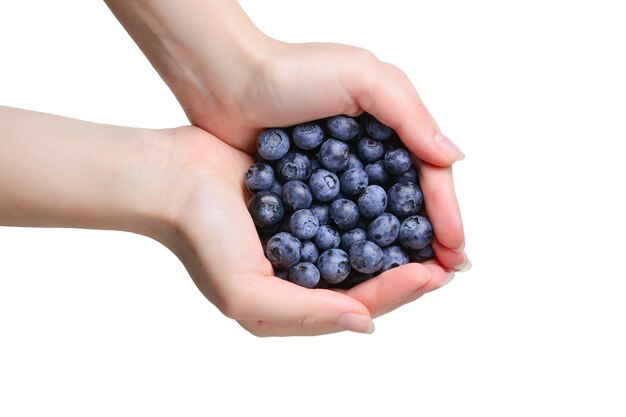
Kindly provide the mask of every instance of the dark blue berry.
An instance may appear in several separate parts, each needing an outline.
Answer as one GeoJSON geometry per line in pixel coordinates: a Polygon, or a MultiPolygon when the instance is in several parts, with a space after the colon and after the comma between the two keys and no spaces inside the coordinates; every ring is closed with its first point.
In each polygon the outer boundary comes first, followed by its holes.
{"type": "Polygon", "coordinates": [[[310,176],[309,185],[313,194],[318,201],[325,202],[330,201],[336,197],[340,190],[340,184],[337,175],[325,169],[318,169],[310,176]]]}
{"type": "Polygon", "coordinates": [[[294,180],[286,183],[282,189],[282,198],[285,206],[292,210],[297,210],[311,207],[313,197],[309,188],[306,184],[298,180],[294,180]]]}
{"type": "Polygon", "coordinates": [[[320,272],[321,277],[329,283],[332,284],[337,284],[347,278],[351,270],[349,258],[346,252],[340,249],[333,248],[335,249],[329,249],[323,252],[318,259],[317,266],[320,272]]]}
{"type": "Polygon", "coordinates": [[[274,171],[271,166],[265,163],[254,163],[247,171],[245,175],[245,185],[249,192],[254,193],[265,190],[271,190],[273,184],[275,180],[274,171]]]}
{"type": "Polygon", "coordinates": [[[348,162],[345,167],[344,170],[346,171],[351,169],[358,168],[362,169],[364,168],[364,164],[359,158],[357,155],[351,152],[348,157],[348,162]]]}
{"type": "Polygon", "coordinates": [[[334,285],[335,288],[346,289],[350,289],[372,278],[375,274],[371,273],[367,274],[358,272],[359,271],[352,270],[350,275],[344,280],[338,284],[334,285]]]}
{"type": "Polygon", "coordinates": [[[409,182],[418,183],[418,176],[417,172],[413,166],[403,173],[398,176],[394,177],[394,182],[409,182]]]}
{"type": "Polygon", "coordinates": [[[384,212],[387,205],[387,196],[385,190],[381,187],[377,185],[369,185],[358,198],[358,207],[362,216],[369,218],[377,217],[379,215],[384,212]]]}
{"type": "Polygon", "coordinates": [[[296,284],[306,288],[315,288],[318,283],[320,279],[320,273],[316,266],[311,263],[307,262],[302,262],[290,268],[288,276],[290,281],[296,284]]]}
{"type": "Polygon", "coordinates": [[[409,263],[409,257],[405,249],[397,245],[393,245],[387,247],[383,249],[383,262],[382,271],[386,271],[393,268],[409,263]]]}
{"type": "Polygon", "coordinates": [[[351,196],[356,196],[365,190],[369,183],[369,179],[367,173],[362,169],[358,168],[354,168],[346,171],[341,175],[340,180],[340,184],[341,192],[351,196]]]}
{"type": "Polygon", "coordinates": [[[367,118],[365,124],[365,128],[368,134],[373,138],[377,140],[382,141],[390,139],[395,133],[393,129],[388,126],[383,124],[372,116],[367,118]]]}
{"type": "Polygon", "coordinates": [[[330,206],[326,204],[315,204],[310,207],[310,209],[315,215],[318,219],[319,225],[326,225],[330,223],[330,206]]]}
{"type": "Polygon", "coordinates": [[[369,184],[378,185],[384,185],[388,182],[390,177],[388,172],[384,167],[382,159],[373,163],[369,164],[364,167],[365,172],[368,174],[369,184]]]}
{"type": "Polygon", "coordinates": [[[373,273],[381,269],[383,264],[383,251],[379,246],[372,242],[365,240],[367,241],[359,241],[352,245],[349,252],[350,265],[356,270],[363,273],[373,273]]]}
{"type": "Polygon", "coordinates": [[[339,247],[340,241],[340,236],[337,230],[327,225],[322,225],[324,226],[320,226],[314,239],[314,242],[317,246],[320,251],[324,251],[328,249],[335,248],[339,247]]]}
{"type": "Polygon", "coordinates": [[[306,123],[295,126],[292,132],[292,138],[295,145],[301,149],[306,150],[312,150],[321,144],[324,138],[324,133],[320,125],[316,123],[306,123]]]}
{"type": "Polygon", "coordinates": [[[275,180],[272,185],[270,189],[270,191],[280,196],[282,195],[282,184],[277,180],[275,180]]]}
{"type": "Polygon", "coordinates": [[[435,255],[431,245],[430,244],[425,247],[421,249],[415,250],[409,250],[408,252],[410,259],[414,262],[424,262],[428,260],[433,259],[435,255]]]}
{"type": "Polygon", "coordinates": [[[290,217],[289,226],[291,233],[299,239],[304,240],[312,239],[317,233],[319,226],[319,221],[313,212],[307,209],[301,209],[294,212],[290,217]]]}
{"type": "Polygon", "coordinates": [[[340,199],[333,201],[330,207],[330,215],[339,229],[346,230],[356,227],[359,219],[359,209],[353,201],[346,199],[340,199]]]}
{"type": "Polygon", "coordinates": [[[384,151],[384,147],[382,143],[378,141],[371,138],[366,137],[359,140],[357,144],[357,153],[360,158],[363,162],[374,162],[382,158],[384,151]]]}
{"type": "Polygon", "coordinates": [[[260,134],[257,140],[257,153],[263,158],[270,161],[277,160],[286,155],[290,147],[290,141],[287,132],[281,129],[267,129],[260,134]]]}
{"type": "Polygon", "coordinates": [[[311,241],[302,241],[301,258],[301,262],[309,262],[314,264],[318,261],[319,253],[317,246],[311,241]]]}
{"type": "Polygon", "coordinates": [[[276,277],[280,278],[284,280],[288,280],[289,272],[288,270],[275,269],[274,273],[276,277]]]}
{"type": "Polygon", "coordinates": [[[292,180],[297,180],[306,181],[310,176],[312,171],[309,158],[304,154],[297,152],[290,152],[280,159],[276,165],[276,169],[278,177],[283,183],[292,180]]]}
{"type": "Polygon", "coordinates": [[[433,230],[432,225],[428,219],[423,216],[415,215],[405,219],[401,224],[400,231],[398,239],[403,246],[409,249],[418,250],[424,248],[429,245],[433,237],[433,230]]]}
{"type": "Polygon", "coordinates": [[[296,237],[289,233],[281,232],[270,238],[267,242],[265,251],[268,258],[274,267],[280,269],[289,269],[300,261],[301,253],[301,242],[296,237]]]}
{"type": "Polygon", "coordinates": [[[348,146],[343,142],[332,138],[327,140],[321,145],[319,159],[321,165],[331,171],[339,171],[345,168],[348,162],[349,152],[348,146]]]}
{"type": "Polygon", "coordinates": [[[423,199],[422,192],[417,184],[410,182],[398,182],[391,187],[387,192],[388,200],[388,210],[393,214],[400,218],[404,218],[418,213],[422,205],[423,199]]]}
{"type": "Polygon", "coordinates": [[[394,242],[398,238],[400,226],[400,221],[394,215],[387,213],[382,213],[371,222],[367,230],[367,238],[381,247],[387,246],[394,242]]]}
{"type": "Polygon", "coordinates": [[[412,160],[409,152],[405,149],[401,147],[393,147],[395,148],[388,149],[385,153],[383,161],[384,166],[388,173],[395,176],[400,175],[408,170],[412,167],[412,160]]]}
{"type": "Polygon", "coordinates": [[[353,244],[360,241],[366,240],[367,238],[365,230],[362,228],[358,227],[344,232],[339,236],[341,237],[340,248],[347,252],[348,252],[353,244]]]}
{"type": "Polygon", "coordinates": [[[357,136],[359,132],[359,128],[358,124],[355,119],[347,116],[340,115],[338,116],[334,116],[327,119],[326,124],[327,129],[330,135],[331,136],[338,139],[343,141],[347,141],[357,136]]]}
{"type": "Polygon", "coordinates": [[[273,226],[278,225],[284,216],[284,210],[283,203],[280,197],[277,195],[268,191],[260,191],[251,198],[247,206],[255,225],[261,228],[267,228],[273,226]]]}

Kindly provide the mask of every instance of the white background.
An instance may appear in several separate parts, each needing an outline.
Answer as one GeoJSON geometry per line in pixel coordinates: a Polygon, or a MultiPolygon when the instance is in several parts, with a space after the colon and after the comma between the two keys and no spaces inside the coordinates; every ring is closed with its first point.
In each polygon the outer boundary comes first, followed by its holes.
{"type": "MultiPolygon", "coordinates": [[[[625,243],[624,164],[626,73],[624,14],[618,9],[619,1],[492,1],[380,2],[346,1],[287,2],[246,0],[241,3],[262,31],[286,41],[330,41],[359,45],[404,69],[445,131],[468,155],[454,170],[467,233],[467,251],[475,266],[446,287],[378,320],[374,335],[340,334],[311,338],[255,338],[225,317],[201,296],[174,255],[148,238],[116,232],[0,228],[0,416],[277,415],[487,416],[572,415],[622,416],[626,414],[625,275],[623,271],[625,243]]],[[[187,123],[175,99],[103,3],[96,1],[23,1],[0,2],[0,103],[100,122],[155,128],[187,123]]]]}

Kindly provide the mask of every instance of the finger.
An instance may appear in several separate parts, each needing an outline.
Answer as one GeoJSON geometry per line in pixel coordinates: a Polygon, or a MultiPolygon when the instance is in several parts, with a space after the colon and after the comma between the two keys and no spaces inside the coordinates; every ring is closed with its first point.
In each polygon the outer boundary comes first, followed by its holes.
{"type": "Polygon", "coordinates": [[[461,270],[469,260],[467,258],[464,251],[457,251],[444,246],[435,238],[431,243],[433,250],[435,253],[437,258],[441,263],[444,267],[449,268],[456,270],[461,270]]]}
{"type": "Polygon", "coordinates": [[[230,279],[232,285],[222,290],[225,294],[224,300],[229,300],[227,305],[222,305],[221,309],[224,314],[238,321],[248,322],[253,321],[271,323],[293,326],[302,326],[312,328],[333,328],[337,330],[346,330],[363,333],[371,333],[374,328],[369,310],[359,301],[340,293],[323,289],[308,289],[275,277],[256,275],[245,275],[230,279]]]}
{"type": "Polygon", "coordinates": [[[256,336],[262,337],[275,336],[312,336],[335,333],[345,330],[334,326],[315,326],[290,323],[285,324],[254,320],[255,321],[239,321],[239,324],[245,329],[256,336]]]}
{"type": "Polygon", "coordinates": [[[424,197],[424,203],[426,212],[432,224],[437,240],[445,247],[453,249],[462,254],[465,240],[461,215],[457,198],[455,193],[451,167],[442,168],[431,165],[427,163],[422,162],[418,164],[420,180],[420,184],[424,197]]]}
{"type": "Polygon", "coordinates": [[[431,271],[423,265],[418,263],[411,263],[389,270],[374,278],[368,280],[350,289],[346,293],[366,306],[373,316],[378,315],[383,311],[396,304],[427,284],[431,278],[431,271]]]}
{"type": "Polygon", "coordinates": [[[440,129],[413,87],[407,87],[411,83],[400,70],[387,64],[381,62],[372,57],[361,69],[355,77],[355,72],[346,73],[347,83],[350,93],[356,100],[360,108],[371,114],[383,123],[394,129],[409,149],[421,159],[438,166],[450,166],[453,162],[463,159],[464,155],[456,145],[441,133],[440,129]]]}

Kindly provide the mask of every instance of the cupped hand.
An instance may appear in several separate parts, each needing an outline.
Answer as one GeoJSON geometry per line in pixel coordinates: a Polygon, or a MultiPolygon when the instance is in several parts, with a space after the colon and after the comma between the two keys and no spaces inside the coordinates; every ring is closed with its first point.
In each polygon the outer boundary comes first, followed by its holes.
{"type": "Polygon", "coordinates": [[[157,203],[167,222],[160,222],[153,235],[180,258],[199,289],[223,314],[238,321],[245,329],[258,336],[283,335],[314,335],[347,330],[367,333],[373,330],[372,318],[392,310],[444,284],[450,275],[437,263],[403,265],[346,291],[322,289],[307,289],[274,276],[272,265],[264,256],[261,243],[246,207],[248,196],[243,183],[243,175],[252,162],[250,155],[238,150],[198,128],[185,127],[168,131],[176,145],[169,148],[167,157],[163,158],[167,175],[163,181],[163,191],[157,203]]]}

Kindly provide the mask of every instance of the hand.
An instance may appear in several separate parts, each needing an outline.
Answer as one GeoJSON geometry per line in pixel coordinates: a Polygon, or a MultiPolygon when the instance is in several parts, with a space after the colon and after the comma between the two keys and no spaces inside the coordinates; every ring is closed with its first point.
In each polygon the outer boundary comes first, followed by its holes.
{"type": "Polygon", "coordinates": [[[236,320],[246,329],[256,335],[312,335],[347,330],[367,333],[373,330],[371,318],[386,313],[444,284],[450,275],[434,263],[423,265],[414,263],[391,270],[348,291],[303,288],[274,276],[271,264],[264,256],[258,235],[246,207],[248,196],[243,185],[243,174],[252,162],[251,157],[198,128],[186,127],[163,132],[171,136],[166,156],[159,158],[169,163],[161,168],[166,174],[159,198],[149,204],[161,213],[154,218],[166,219],[155,224],[147,234],[162,242],[181,259],[200,291],[227,316],[236,320]]]}

